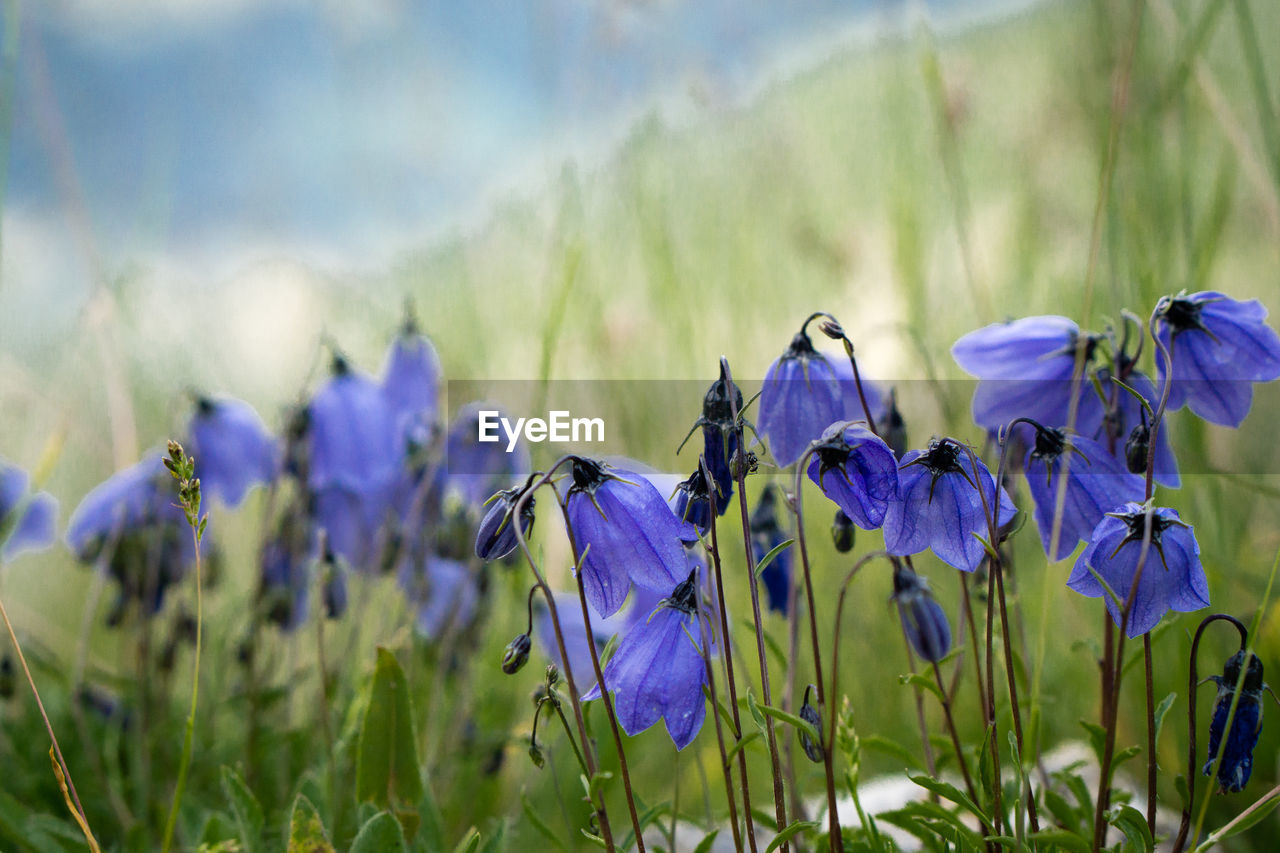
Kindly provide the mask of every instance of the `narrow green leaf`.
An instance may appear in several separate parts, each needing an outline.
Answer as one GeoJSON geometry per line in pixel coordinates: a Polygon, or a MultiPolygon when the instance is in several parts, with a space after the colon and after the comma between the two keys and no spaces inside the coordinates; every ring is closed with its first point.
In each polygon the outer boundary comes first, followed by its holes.
{"type": "Polygon", "coordinates": [[[714,842],[720,832],[717,828],[704,837],[694,849],[693,853],[709,853],[714,842]]]}
{"type": "Polygon", "coordinates": [[[452,853],[473,853],[477,850],[482,839],[478,830],[473,825],[454,848],[452,853]]]}
{"type": "Polygon", "coordinates": [[[909,774],[908,778],[916,784],[934,793],[947,800],[962,806],[976,816],[983,823],[990,824],[990,819],[982,809],[964,792],[949,783],[922,774],[914,775],[909,774]]]}
{"type": "Polygon", "coordinates": [[[1177,697],[1177,693],[1170,693],[1161,701],[1155,710],[1154,718],[1155,728],[1154,740],[1158,743],[1160,734],[1165,716],[1171,708],[1177,697]]]}
{"type": "Polygon", "coordinates": [[[389,812],[383,811],[377,813],[362,826],[355,838],[350,849],[350,853],[408,853],[400,822],[389,812]]]}
{"type": "Polygon", "coordinates": [[[815,726],[796,715],[768,705],[759,704],[755,705],[761,713],[801,730],[807,734],[817,743],[821,743],[823,739],[815,726]]]}
{"type": "Polygon", "coordinates": [[[264,818],[262,808],[239,774],[230,767],[222,766],[221,783],[223,791],[229,802],[236,821],[241,843],[246,853],[250,853],[259,849],[264,822],[264,818]]]}
{"type": "Polygon", "coordinates": [[[526,793],[522,791],[521,795],[522,809],[525,816],[536,830],[559,850],[566,851],[567,849],[559,837],[543,819],[530,802],[526,793]]]}
{"type": "Polygon", "coordinates": [[[762,730],[766,728],[766,720],[761,710],[752,693],[748,692],[746,698],[749,710],[755,722],[762,730]]]}
{"type": "Polygon", "coordinates": [[[335,849],[327,837],[322,820],[311,801],[304,794],[299,794],[294,800],[289,826],[289,838],[286,853],[334,853],[335,849]]]}
{"type": "Polygon", "coordinates": [[[1056,846],[1075,853],[1090,853],[1092,846],[1091,840],[1085,838],[1081,835],[1061,828],[1049,828],[1028,835],[1028,840],[1046,845],[1040,849],[1051,849],[1056,846]]]}
{"type": "Polygon", "coordinates": [[[593,834],[582,828],[581,834],[598,847],[602,849],[608,849],[608,846],[602,837],[593,834]]]}
{"type": "Polygon", "coordinates": [[[860,745],[865,749],[869,749],[889,755],[907,765],[912,769],[919,771],[924,769],[922,762],[906,747],[890,739],[880,735],[870,734],[860,737],[860,745]]]}
{"type": "Polygon", "coordinates": [[[782,542],[770,550],[756,565],[755,574],[756,578],[760,578],[763,572],[780,553],[789,547],[796,541],[793,537],[782,542]]]}
{"type": "Polygon", "coordinates": [[[417,742],[414,728],[411,699],[404,671],[393,654],[385,648],[378,646],[376,664],[369,699],[359,733],[356,774],[356,796],[359,801],[373,803],[385,809],[394,806],[417,805],[425,794],[417,758],[417,742]]]}
{"type": "Polygon", "coordinates": [[[1239,835],[1256,825],[1270,815],[1280,803],[1280,796],[1272,795],[1247,816],[1229,827],[1224,827],[1212,833],[1206,837],[1205,841],[1197,850],[1207,849],[1217,842],[1239,835]]]}
{"type": "Polygon", "coordinates": [[[744,748],[749,744],[757,740],[763,735],[757,730],[756,732],[750,732],[726,751],[726,762],[733,760],[736,756],[738,752],[744,748]]]}
{"type": "Polygon", "coordinates": [[[935,696],[939,701],[943,701],[943,693],[934,680],[929,679],[920,673],[899,674],[899,683],[905,685],[909,684],[913,686],[927,690],[935,696]]]}
{"type": "Polygon", "coordinates": [[[794,836],[803,831],[819,827],[820,823],[816,821],[800,821],[798,820],[790,824],[777,834],[767,847],[765,853],[771,853],[789,840],[794,836]]]}

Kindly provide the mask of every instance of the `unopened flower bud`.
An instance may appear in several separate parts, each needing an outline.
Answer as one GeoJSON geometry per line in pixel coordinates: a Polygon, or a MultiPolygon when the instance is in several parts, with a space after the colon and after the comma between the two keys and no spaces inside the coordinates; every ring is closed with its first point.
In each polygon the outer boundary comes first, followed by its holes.
{"type": "Polygon", "coordinates": [[[1124,446],[1126,463],[1129,471],[1134,474],[1142,475],[1146,473],[1150,446],[1150,430],[1146,424],[1139,424],[1134,426],[1127,439],[1124,446]]]}
{"type": "Polygon", "coordinates": [[[942,608],[933,598],[926,581],[904,566],[895,570],[893,599],[898,605],[903,629],[912,647],[923,660],[937,662],[943,659],[951,648],[951,632],[945,613],[942,608]]]}
{"type": "Polygon", "coordinates": [[[852,521],[841,509],[837,509],[834,518],[831,529],[833,542],[838,553],[848,553],[853,549],[855,542],[855,528],[852,521]]]}
{"type": "Polygon", "coordinates": [[[900,459],[909,449],[906,424],[896,403],[896,389],[890,389],[888,401],[886,410],[878,425],[881,436],[893,452],[896,458],[900,459]]]}
{"type": "Polygon", "coordinates": [[[545,759],[541,749],[536,743],[530,745],[529,750],[529,755],[533,763],[540,769],[544,767],[545,763],[545,759]]]}
{"type": "Polygon", "coordinates": [[[503,672],[509,675],[515,674],[525,665],[528,660],[531,647],[531,640],[528,634],[522,633],[514,638],[505,649],[501,665],[503,672]]]}
{"type": "Polygon", "coordinates": [[[814,727],[818,733],[819,740],[815,741],[807,732],[801,729],[800,734],[801,745],[806,756],[814,763],[823,763],[825,757],[822,741],[822,723],[821,718],[817,710],[809,701],[811,686],[806,688],[802,705],[799,712],[800,718],[814,727]]]}

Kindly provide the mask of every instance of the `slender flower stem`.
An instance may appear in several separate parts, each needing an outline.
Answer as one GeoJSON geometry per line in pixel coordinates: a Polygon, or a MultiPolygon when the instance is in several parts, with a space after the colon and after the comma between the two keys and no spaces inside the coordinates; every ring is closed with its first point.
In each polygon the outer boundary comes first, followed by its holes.
{"type": "Polygon", "coordinates": [[[1004,820],[1002,775],[997,721],[995,715],[994,658],[993,646],[994,632],[993,627],[996,571],[989,566],[986,611],[986,648],[985,652],[987,697],[989,716],[986,723],[993,765],[993,781],[992,788],[994,829],[997,835],[1001,833],[1004,820]]]}
{"type": "MultiPolygon", "coordinates": [[[[625,795],[634,832],[636,846],[639,853],[644,853],[645,849],[641,827],[631,784],[628,763],[612,699],[607,688],[599,658],[599,653],[594,642],[587,642],[593,668],[600,689],[600,697],[605,708],[618,757],[625,795]]],[[[552,487],[561,510],[574,560],[578,594],[586,635],[593,638],[590,612],[586,598],[581,566],[586,552],[579,552],[566,502],[554,485],[552,487]]],[[[520,517],[513,514],[513,523],[520,517]]]]}
{"type": "MultiPolygon", "coordinates": [[[[930,662],[939,690],[939,699],[944,715],[948,732],[951,738],[953,747],[966,787],[967,792],[975,803],[980,802],[962,746],[960,741],[951,710],[951,703],[947,698],[940,671],[937,662],[930,662]]],[[[984,824],[984,831],[988,834],[993,834],[993,828],[989,825],[984,824]]]]}
{"type": "MultiPolygon", "coordinates": [[[[756,576],[754,551],[752,547],[750,524],[746,493],[745,437],[735,396],[730,393],[730,415],[736,435],[739,458],[734,473],[737,484],[743,537],[760,671],[762,696],[765,705],[772,705],[769,669],[764,638],[764,631],[759,599],[759,581],[756,576]]],[[[773,716],[766,716],[765,725],[771,763],[776,820],[780,830],[787,826],[785,795],[773,716]]],[[[728,387],[733,387],[731,373],[726,359],[721,359],[721,372],[728,387]]],[[[833,835],[835,848],[842,851],[842,840],[837,832],[833,835]]],[[[788,853],[790,846],[785,840],[780,848],[784,853],[788,853]]],[[[817,664],[817,644],[815,627],[814,640],[815,664],[817,664]]],[[[812,596],[810,591],[810,615],[813,619],[812,596]]],[[[821,670],[818,666],[818,682],[821,690],[821,670]]],[[[832,822],[838,828],[837,818],[833,811],[832,822]]],[[[828,786],[831,787],[829,761],[828,763],[828,786]]],[[[808,567],[805,563],[806,580],[808,584],[808,567]]]]}
{"type": "MultiPolygon", "coordinates": [[[[984,721],[990,718],[992,714],[988,704],[988,698],[982,665],[981,646],[979,642],[969,586],[969,573],[961,573],[962,599],[965,619],[968,625],[974,660],[977,688],[984,721]]],[[[911,567],[910,558],[907,558],[907,565],[911,567]]]]}
{"type": "Polygon", "coordinates": [[[734,727],[735,746],[738,757],[746,833],[749,847],[755,853],[757,849],[751,803],[745,750],[741,748],[742,730],[732,655],[731,640],[728,627],[717,527],[717,513],[710,512],[711,558],[717,595],[722,649],[730,702],[730,712],[734,727]]]}
{"type": "MultiPolygon", "coordinates": [[[[828,700],[825,692],[816,611],[804,525],[802,487],[802,477],[814,449],[812,443],[799,460],[796,467],[792,505],[796,521],[796,537],[799,544],[808,611],[819,706],[825,708],[828,700]]],[[[824,767],[826,778],[830,834],[832,851],[843,851],[843,839],[841,835],[834,779],[833,750],[828,743],[824,748],[824,767]]],[[[831,711],[833,715],[836,698],[834,694],[830,697],[831,711]]],[[[744,519],[746,510],[744,502],[743,507],[744,519]]],[[[752,571],[754,578],[754,565],[752,571]]]]}
{"type": "Polygon", "coordinates": [[[1147,746],[1148,758],[1146,818],[1149,830],[1155,834],[1157,775],[1155,709],[1153,683],[1153,661],[1150,634],[1143,634],[1143,642],[1145,677],[1145,690],[1147,721],[1147,746]]]}
{"type": "MultiPolygon", "coordinates": [[[[719,712],[719,702],[713,666],[711,662],[711,634],[706,619],[699,618],[700,631],[702,642],[702,656],[708,681],[708,691],[712,707],[712,714],[720,756],[720,764],[724,780],[725,792],[734,844],[734,849],[740,853],[743,849],[736,799],[733,791],[732,764],[728,757],[721,716],[719,712]]],[[[672,841],[672,850],[676,849],[672,841]]]]}
{"type": "MultiPolygon", "coordinates": [[[[516,523],[514,529],[520,548],[535,577],[536,584],[542,591],[550,616],[574,715],[588,777],[594,776],[596,769],[594,754],[585,726],[579,695],[574,678],[553,594],[531,552],[521,524],[516,523]]],[[[534,491],[551,480],[557,470],[567,462],[572,462],[573,456],[563,456],[543,475],[532,482],[518,498],[511,511],[511,519],[519,519],[534,491]]],[[[616,851],[605,804],[602,797],[599,803],[592,801],[602,837],[608,851],[616,851]]]]}

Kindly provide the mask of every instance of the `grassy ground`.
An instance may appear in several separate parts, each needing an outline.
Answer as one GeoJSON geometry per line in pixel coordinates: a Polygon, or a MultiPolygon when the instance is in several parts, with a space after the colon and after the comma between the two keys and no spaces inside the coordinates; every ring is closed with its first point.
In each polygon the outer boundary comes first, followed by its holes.
{"type": "MultiPolygon", "coordinates": [[[[962,378],[947,353],[956,336],[998,318],[1062,312],[1097,330],[1128,308],[1144,316],[1161,293],[1216,288],[1280,309],[1280,156],[1275,127],[1280,11],[1265,2],[1094,2],[1047,4],[1008,20],[939,37],[921,28],[861,48],[841,51],[797,77],[771,85],[744,108],[715,105],[678,128],[647,118],[607,162],[589,169],[567,165],[541,194],[504,200],[483,227],[447,238],[382,270],[323,274],[281,258],[175,301],[158,275],[127,271],[85,308],[72,335],[42,350],[14,354],[0,386],[0,430],[6,455],[31,467],[54,435],[63,441],[46,483],[69,512],[83,492],[131,456],[179,429],[186,386],[225,390],[254,402],[272,424],[313,375],[321,329],[372,370],[408,296],[414,300],[451,379],[711,379],[722,353],[741,377],[760,377],[810,311],[827,309],[842,319],[872,376],[905,382],[962,378]]],[[[568,838],[556,795],[573,802],[577,783],[566,759],[538,773],[513,736],[529,726],[531,679],[502,679],[496,667],[503,646],[522,626],[523,577],[500,575],[469,680],[460,692],[441,691],[440,650],[416,650],[410,672],[425,724],[424,751],[449,837],[499,816],[511,817],[517,849],[537,838],[520,815],[524,795],[568,838]],[[510,732],[504,765],[489,766],[510,732]]],[[[1165,499],[1195,523],[1216,608],[1251,618],[1280,540],[1280,471],[1270,427],[1280,415],[1280,395],[1271,390],[1238,433],[1175,418],[1176,446],[1198,473],[1165,499]]],[[[1032,651],[1045,635],[1042,743],[1081,737],[1077,719],[1097,717],[1094,638],[1100,607],[1065,590],[1066,563],[1047,566],[1033,534],[1023,536],[1016,553],[1023,616],[1032,651]]],[[[260,496],[234,518],[215,518],[228,545],[224,580],[211,596],[206,695],[232,698],[202,707],[190,801],[219,802],[217,767],[241,761],[234,657],[252,584],[260,496]]],[[[845,627],[846,685],[858,728],[917,748],[910,689],[897,684],[906,666],[884,572],[858,580],[856,604],[845,627]]],[[[4,596],[51,684],[66,684],[91,586],[88,573],[57,549],[9,567],[4,596]]],[[[260,799],[277,808],[288,802],[318,743],[312,641],[296,636],[271,642],[265,651],[294,690],[272,713],[283,735],[259,767],[260,799]]],[[[601,400],[628,454],[664,467],[698,410],[698,386],[685,400],[601,400]]],[[[330,629],[339,660],[338,719],[372,662],[374,641],[413,648],[391,589],[363,592],[365,624],[330,629]]],[[[1160,746],[1162,764],[1178,768],[1184,759],[1186,617],[1158,638],[1156,695],[1180,694],[1160,746]]],[[[922,394],[922,411],[906,411],[914,443],[945,430],[977,442],[968,418],[967,385],[943,381],[922,394]]],[[[651,730],[630,749],[642,798],[667,799],[673,764],[664,734],[651,730]]],[[[95,627],[86,653],[90,673],[127,685],[129,649],[117,634],[95,627]]],[[[714,778],[714,740],[705,735],[677,764],[685,811],[702,814],[700,769],[714,778]]],[[[1121,744],[1140,741],[1140,693],[1134,680],[1122,704],[1121,744]]],[[[1263,731],[1254,791],[1275,784],[1278,738],[1263,731]]],[[[48,767],[10,736],[0,752],[30,775],[48,767]]],[[[945,601],[955,601],[956,580],[928,557],[921,562],[945,601]]],[[[820,584],[828,590],[847,565],[824,546],[819,557],[820,584]]],[[[1263,660],[1280,660],[1280,620],[1265,620],[1263,660]]],[[[869,751],[863,772],[899,772],[902,759],[869,751]]],[[[177,744],[183,691],[175,687],[173,719],[156,729],[177,744]]],[[[959,708],[968,736],[979,737],[974,696],[959,708]]],[[[5,714],[30,722],[30,704],[19,698],[5,714]]],[[[818,770],[800,778],[805,791],[822,790],[818,770]]],[[[78,779],[94,775],[82,758],[70,758],[78,779]]],[[[560,538],[550,525],[541,532],[552,555],[560,538]]],[[[1204,652],[1206,662],[1225,657],[1226,645],[1204,652]]],[[[781,641],[786,627],[777,619],[766,626],[781,641]]],[[[1219,803],[1219,820],[1244,805],[1219,803]]],[[[821,543],[825,509],[812,524],[821,543]]]]}

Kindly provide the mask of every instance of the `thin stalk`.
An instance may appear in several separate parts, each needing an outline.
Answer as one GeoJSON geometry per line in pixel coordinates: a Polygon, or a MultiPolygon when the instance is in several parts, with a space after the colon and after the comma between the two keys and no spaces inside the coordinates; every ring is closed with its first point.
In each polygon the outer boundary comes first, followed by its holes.
{"type": "MultiPolygon", "coordinates": [[[[946,698],[946,694],[939,667],[935,661],[931,664],[940,693],[940,703],[943,711],[946,724],[968,794],[975,803],[981,802],[974,785],[967,761],[965,757],[952,714],[950,701],[946,698]]],[[[985,834],[993,834],[993,829],[989,825],[984,827],[985,834]]]]}
{"type": "Polygon", "coordinates": [[[994,609],[996,571],[989,566],[985,632],[986,644],[986,664],[987,698],[989,709],[989,716],[986,721],[993,764],[993,782],[992,787],[994,827],[996,834],[1001,834],[1004,821],[1002,774],[997,721],[995,715],[994,658],[993,646],[994,632],[994,609]]]}
{"type": "MultiPolygon", "coordinates": [[[[812,444],[797,462],[794,483],[792,507],[796,520],[796,536],[799,546],[808,611],[819,706],[825,707],[828,700],[825,691],[812,582],[803,517],[802,477],[814,449],[812,444]]],[[[824,767],[826,779],[829,825],[833,851],[843,851],[843,839],[841,835],[834,779],[833,750],[829,744],[824,744],[824,767]]],[[[835,696],[830,697],[831,713],[834,714],[835,696]]],[[[746,511],[744,498],[742,511],[745,525],[746,511]]],[[[754,565],[750,565],[752,575],[754,581],[754,565]]]]}
{"type": "MultiPolygon", "coordinates": [[[[754,553],[751,541],[750,521],[746,494],[745,435],[734,395],[730,394],[730,413],[736,434],[739,459],[734,473],[737,484],[745,556],[746,560],[761,680],[763,704],[772,705],[769,667],[766,652],[754,553]]],[[[774,718],[766,714],[765,725],[771,763],[776,820],[780,830],[787,826],[785,794],[778,752],[774,718]]],[[[832,821],[837,830],[833,835],[835,849],[842,852],[842,840],[838,831],[837,815],[832,811],[832,821]]],[[[721,359],[721,368],[727,387],[734,387],[727,360],[721,359]]],[[[815,660],[820,692],[822,683],[821,670],[818,664],[816,624],[813,629],[815,660]]],[[[828,789],[833,791],[830,764],[828,760],[828,789]]],[[[790,846],[785,840],[781,846],[782,853],[788,853],[790,846]]],[[[810,590],[810,617],[813,622],[812,594],[810,590]]],[[[808,566],[805,562],[806,585],[808,585],[808,566]]],[[[834,796],[830,795],[830,803],[834,808],[834,796]]]]}
{"type": "MultiPolygon", "coordinates": [[[[712,714],[720,756],[720,764],[724,780],[725,792],[734,844],[734,849],[740,853],[743,849],[736,799],[733,792],[732,763],[728,757],[723,729],[723,723],[719,710],[719,703],[713,667],[710,656],[710,634],[706,620],[699,619],[700,631],[703,644],[703,657],[708,683],[708,691],[712,707],[712,714]]],[[[675,850],[673,842],[671,849],[675,850]]]]}
{"type": "Polygon", "coordinates": [[[1143,634],[1143,642],[1145,677],[1145,689],[1147,724],[1147,789],[1146,817],[1149,830],[1155,834],[1157,776],[1155,710],[1153,679],[1153,661],[1150,634],[1143,634]]]}
{"type": "MultiPolygon", "coordinates": [[[[536,584],[542,592],[549,612],[574,715],[576,726],[583,751],[583,762],[589,779],[594,776],[596,769],[594,757],[586,731],[579,695],[564,641],[563,634],[553,594],[531,552],[521,524],[516,523],[514,529],[518,543],[535,578],[536,584]]],[[[542,476],[531,483],[519,497],[511,511],[512,520],[520,519],[526,505],[536,489],[549,482],[557,470],[565,463],[573,460],[573,456],[563,456],[542,476]]],[[[599,803],[591,802],[607,851],[616,851],[605,804],[602,797],[599,803]]]]}
{"type": "MultiPolygon", "coordinates": [[[[735,747],[739,747],[742,736],[742,730],[728,626],[727,608],[725,602],[722,570],[718,543],[717,514],[713,511],[710,515],[711,558],[717,594],[723,656],[730,701],[729,705],[734,727],[735,747]]],[[[751,803],[745,749],[737,748],[746,833],[749,847],[755,853],[757,849],[751,803]]]]}

